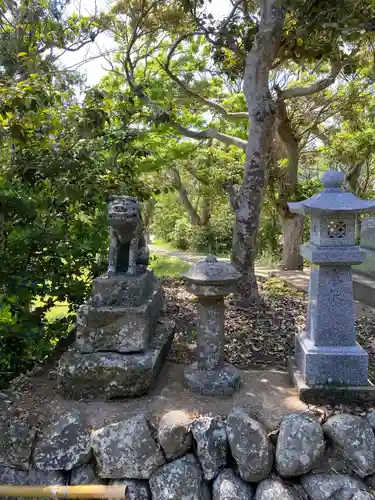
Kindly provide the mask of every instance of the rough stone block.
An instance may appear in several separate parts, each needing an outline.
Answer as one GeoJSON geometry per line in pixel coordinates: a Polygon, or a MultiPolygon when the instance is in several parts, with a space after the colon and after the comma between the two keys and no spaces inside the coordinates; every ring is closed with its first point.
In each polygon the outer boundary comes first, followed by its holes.
{"type": "Polygon", "coordinates": [[[166,465],[154,473],[150,480],[150,486],[153,500],[209,500],[210,497],[208,488],[203,478],[199,463],[193,454],[188,454],[183,457],[176,460],[166,465]]]}
{"type": "Polygon", "coordinates": [[[217,417],[203,416],[194,421],[191,426],[192,432],[196,445],[196,453],[201,465],[204,477],[208,481],[214,479],[225,466],[227,461],[227,457],[228,443],[225,425],[221,418],[217,417]]]}
{"type": "Polygon", "coordinates": [[[187,412],[179,410],[173,410],[163,415],[159,423],[158,430],[158,440],[163,449],[165,455],[167,459],[172,459],[177,458],[185,454],[192,447],[192,436],[190,430],[190,426],[192,419],[187,412]]]}
{"type": "Polygon", "coordinates": [[[323,427],[324,432],[345,461],[355,472],[359,476],[363,478],[375,472],[375,437],[372,429],[367,420],[355,415],[341,414],[329,418],[323,427]]]}
{"type": "Polygon", "coordinates": [[[70,470],[81,465],[89,462],[91,458],[91,453],[90,434],[85,420],[82,414],[78,410],[73,410],[60,416],[57,421],[52,424],[43,431],[36,444],[34,452],[34,458],[35,464],[38,469],[49,471],[58,470],[70,470]]]}
{"type": "Polygon", "coordinates": [[[93,280],[93,291],[91,303],[94,307],[113,306],[129,306],[136,307],[141,305],[144,301],[146,297],[150,295],[153,289],[155,279],[153,270],[147,269],[144,273],[134,276],[128,276],[124,274],[115,275],[110,277],[104,274],[93,280]]]}
{"type": "Polygon", "coordinates": [[[34,440],[36,435],[35,430],[28,423],[18,419],[13,414],[5,412],[3,419],[0,420],[0,464],[3,465],[28,471],[30,463],[30,458],[32,453],[34,440]]]}
{"type": "Polygon", "coordinates": [[[153,292],[143,305],[136,307],[111,306],[99,307],[95,307],[90,304],[86,304],[80,307],[77,314],[77,329],[76,346],[81,352],[86,353],[105,351],[116,351],[121,353],[138,352],[147,348],[150,336],[162,306],[162,300],[161,289],[159,288],[153,292]]]}
{"type": "Polygon", "coordinates": [[[93,353],[85,354],[75,351],[69,351],[61,358],[58,370],[58,383],[61,390],[74,398],[102,398],[109,399],[138,396],[147,393],[152,386],[164,364],[171,346],[174,334],[174,323],[166,319],[159,319],[155,331],[150,340],[149,348],[143,353],[126,354],[116,353],[93,353]]]}
{"type": "Polygon", "coordinates": [[[92,448],[97,462],[99,476],[103,478],[118,479],[116,478],[139,479],[149,479],[153,473],[165,464],[165,459],[159,445],[155,441],[152,428],[144,415],[139,415],[120,422],[107,425],[92,432],[91,439],[92,448]]]}
{"type": "Polygon", "coordinates": [[[234,407],[228,417],[227,422],[227,435],[232,455],[237,464],[239,473],[242,479],[251,483],[259,482],[268,477],[272,469],[274,459],[273,452],[273,447],[263,426],[258,422],[250,417],[242,408],[234,407]]]}
{"type": "Polygon", "coordinates": [[[310,415],[306,413],[291,413],[283,418],[280,428],[276,450],[276,467],[279,475],[285,478],[299,476],[312,470],[317,463],[321,462],[325,449],[325,443],[322,429],[319,423],[310,415]]]}

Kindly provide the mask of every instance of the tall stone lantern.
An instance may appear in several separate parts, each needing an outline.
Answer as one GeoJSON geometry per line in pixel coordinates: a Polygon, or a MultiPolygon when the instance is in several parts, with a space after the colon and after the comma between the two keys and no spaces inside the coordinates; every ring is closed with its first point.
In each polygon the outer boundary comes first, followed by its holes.
{"type": "Polygon", "coordinates": [[[351,266],[362,263],[365,257],[364,252],[355,243],[355,220],[358,213],[375,211],[375,202],[365,201],[342,189],[344,173],[331,170],[322,177],[323,191],[302,202],[287,203],[291,212],[311,216],[310,241],[300,247],[302,255],[311,262],[311,267],[306,330],[297,334],[295,344],[295,355],[291,362],[291,369],[294,382],[298,389],[301,399],[307,402],[316,403],[342,402],[355,399],[368,399],[369,392],[375,395],[373,387],[368,380],[368,353],[356,342],[355,311],[351,266]]]}
{"type": "Polygon", "coordinates": [[[234,367],[224,362],[224,346],[225,342],[224,323],[224,315],[225,309],[224,298],[235,290],[237,280],[241,277],[232,264],[217,260],[216,256],[209,256],[204,260],[200,261],[191,267],[182,277],[189,292],[197,296],[199,303],[199,308],[197,328],[198,345],[197,362],[185,368],[184,379],[185,386],[192,391],[206,395],[227,396],[235,392],[240,385],[240,376],[234,367]]]}

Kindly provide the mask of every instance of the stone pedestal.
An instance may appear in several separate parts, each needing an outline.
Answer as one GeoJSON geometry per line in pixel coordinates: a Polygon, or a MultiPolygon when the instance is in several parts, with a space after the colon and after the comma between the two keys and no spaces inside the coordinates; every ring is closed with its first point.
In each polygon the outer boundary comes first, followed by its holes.
{"type": "Polygon", "coordinates": [[[162,294],[160,286],[155,280],[152,270],[148,270],[136,276],[121,274],[110,277],[103,275],[93,281],[93,297],[77,311],[77,333],[75,347],[63,356],[58,367],[58,383],[61,390],[69,396],[79,398],[103,398],[108,399],[138,396],[149,392],[165,361],[172,343],[174,332],[174,324],[162,317],[162,294]]]}
{"type": "Polygon", "coordinates": [[[221,263],[214,257],[209,257],[194,266],[183,276],[187,289],[198,297],[199,303],[199,312],[197,329],[198,347],[197,362],[185,369],[184,377],[185,385],[191,390],[206,395],[229,395],[236,391],[240,384],[240,378],[238,372],[230,365],[224,363],[224,346],[225,342],[224,325],[224,297],[233,291],[238,274],[231,264],[221,263]]]}
{"type": "Polygon", "coordinates": [[[301,247],[301,254],[312,263],[310,277],[306,331],[301,332],[296,336],[294,357],[290,361],[290,368],[293,380],[305,402],[312,403],[339,403],[345,400],[345,388],[349,390],[352,400],[357,393],[359,400],[363,400],[364,389],[368,387],[368,397],[374,397],[373,387],[368,380],[368,353],[356,343],[355,312],[351,266],[361,264],[364,259],[364,252],[356,245],[354,240],[355,214],[362,211],[372,210],[375,204],[358,199],[353,194],[342,191],[343,174],[331,170],[323,177],[324,191],[305,201],[288,204],[292,212],[303,214],[312,214],[310,242],[301,247]]]}

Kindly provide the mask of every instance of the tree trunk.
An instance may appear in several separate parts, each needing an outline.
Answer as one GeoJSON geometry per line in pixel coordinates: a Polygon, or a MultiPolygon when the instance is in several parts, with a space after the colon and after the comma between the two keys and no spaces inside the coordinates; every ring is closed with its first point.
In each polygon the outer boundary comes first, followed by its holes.
{"type": "Polygon", "coordinates": [[[278,0],[262,0],[261,5],[261,18],[258,32],[251,50],[246,56],[244,82],[244,93],[249,113],[249,131],[243,182],[239,191],[231,202],[235,210],[235,225],[233,233],[232,260],[241,274],[235,299],[237,305],[246,308],[259,299],[254,269],[256,242],[264,191],[266,170],[273,135],[275,114],[275,105],[271,97],[269,89],[269,77],[270,69],[279,49],[284,18],[284,13],[278,0]]]}
{"type": "Polygon", "coordinates": [[[301,215],[296,215],[294,216],[280,217],[283,233],[283,251],[281,268],[285,270],[303,270],[303,258],[300,252],[300,245],[302,244],[305,224],[305,217],[301,215]]]}

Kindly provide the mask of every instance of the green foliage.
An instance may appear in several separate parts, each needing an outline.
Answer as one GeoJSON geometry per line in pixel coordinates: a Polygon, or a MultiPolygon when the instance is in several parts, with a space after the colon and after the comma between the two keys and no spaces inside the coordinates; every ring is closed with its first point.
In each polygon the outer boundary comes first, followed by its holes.
{"type": "Polygon", "coordinates": [[[106,265],[108,231],[106,217],[108,196],[114,192],[135,195],[142,199],[151,195],[151,188],[143,183],[139,176],[139,164],[147,153],[140,142],[137,131],[129,127],[130,118],[135,114],[134,104],[124,96],[119,104],[98,88],[89,90],[82,104],[75,102],[73,83],[77,80],[59,71],[55,63],[53,48],[66,46],[75,48],[90,39],[92,20],[75,17],[63,21],[58,12],[65,1],[52,3],[41,1],[35,2],[21,1],[18,5],[8,2],[0,6],[7,19],[18,19],[16,31],[12,22],[0,25],[0,43],[3,49],[0,62],[0,241],[2,258],[0,263],[0,378],[3,384],[50,354],[58,342],[69,334],[75,322],[74,311],[89,295],[92,279],[103,271],[106,265]],[[56,312],[55,304],[66,304],[64,317],[56,312]]]}
{"type": "Polygon", "coordinates": [[[213,253],[219,255],[223,254],[227,255],[231,252],[233,222],[234,217],[224,196],[221,197],[214,206],[210,220],[208,224],[202,227],[191,223],[184,208],[179,202],[175,193],[172,192],[167,195],[159,195],[154,215],[151,230],[153,234],[172,245],[172,247],[182,250],[201,253],[213,253]]]}

